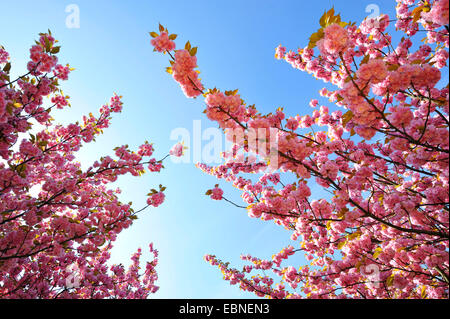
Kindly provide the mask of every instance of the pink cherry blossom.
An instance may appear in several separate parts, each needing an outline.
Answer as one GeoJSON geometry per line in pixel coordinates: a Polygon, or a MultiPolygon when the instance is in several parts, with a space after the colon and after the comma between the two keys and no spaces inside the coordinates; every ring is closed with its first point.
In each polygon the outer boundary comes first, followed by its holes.
{"type": "Polygon", "coordinates": [[[324,37],[323,41],[320,46],[322,54],[328,53],[329,54],[336,54],[344,51],[348,47],[349,43],[349,38],[347,30],[342,27],[336,23],[329,26],[324,29],[324,37]]]}
{"type": "Polygon", "coordinates": [[[365,82],[371,82],[375,84],[380,82],[386,79],[388,72],[386,65],[384,61],[380,59],[370,60],[367,64],[362,65],[358,70],[357,75],[359,79],[365,82]]]}
{"type": "Polygon", "coordinates": [[[276,298],[366,298],[448,298],[449,238],[449,90],[440,78],[448,72],[448,1],[397,0],[396,17],[385,15],[363,21],[360,25],[343,22],[333,9],[326,11],[308,45],[292,51],[280,45],[275,51],[276,59],[285,61],[295,68],[327,83],[327,87],[318,93],[334,106],[320,105],[314,98],[310,104],[315,109],[309,114],[298,114],[299,107],[289,111],[280,108],[265,114],[242,97],[237,90],[225,91],[215,88],[204,91],[206,116],[219,125],[232,145],[223,155],[223,163],[213,166],[200,163],[196,165],[205,173],[229,183],[240,192],[242,203],[228,200],[218,186],[206,193],[214,199],[223,199],[234,208],[244,210],[249,217],[272,223],[286,231],[293,243],[268,259],[247,255],[240,256],[245,265],[239,269],[211,254],[205,256],[206,261],[220,270],[225,281],[259,297],[276,298]],[[256,129],[275,130],[278,145],[268,145],[279,155],[276,164],[258,154],[249,144],[250,131],[256,129]],[[321,188],[330,194],[322,199],[315,190],[321,188]],[[242,138],[231,139],[233,130],[239,131],[242,138]],[[294,254],[306,261],[299,266],[294,254]],[[426,38],[421,42],[415,35],[419,33],[426,38]],[[251,156],[257,157],[252,161],[244,161],[251,156]]]}
{"type": "Polygon", "coordinates": [[[215,187],[211,190],[211,198],[215,200],[222,200],[223,190],[221,189],[217,186],[215,187]]]}
{"type": "MultiPolygon", "coordinates": [[[[114,154],[104,156],[84,168],[76,159],[77,152],[84,145],[93,141],[110,126],[113,115],[121,112],[123,104],[120,96],[115,95],[99,109],[98,114],[91,113],[68,125],[56,124],[49,113],[54,107],[64,110],[68,105],[70,97],[61,93],[60,82],[67,80],[71,68],[57,64],[58,47],[52,34],[40,34],[39,40],[31,48],[27,74],[11,80],[8,68],[0,67],[0,188],[0,298],[22,299],[85,298],[145,298],[158,290],[156,269],[158,252],[150,245],[149,250],[152,257],[146,265],[141,265],[141,249],[132,256],[130,267],[110,264],[110,252],[119,233],[132,225],[138,213],[130,205],[119,200],[120,190],[108,186],[120,176],[128,174],[135,176],[143,175],[146,166],[152,171],[160,171],[162,163],[151,157],[154,149],[147,141],[134,152],[125,145],[116,148],[114,154]]],[[[156,207],[164,201],[163,186],[160,193],[149,195],[150,204],[156,207]]],[[[0,53],[0,64],[6,63],[9,55],[1,48],[0,53]]]]}
{"type": "Polygon", "coordinates": [[[151,44],[154,46],[156,51],[161,52],[170,51],[174,50],[176,46],[174,41],[170,40],[167,32],[160,32],[162,33],[155,38],[151,40],[151,44]]]}
{"type": "Polygon", "coordinates": [[[158,192],[152,195],[148,198],[147,203],[152,206],[157,207],[161,205],[164,202],[165,196],[166,195],[162,192],[158,192]]]}
{"type": "Polygon", "coordinates": [[[449,23],[449,0],[435,0],[433,3],[431,10],[427,13],[427,12],[422,13],[422,17],[426,20],[432,21],[434,23],[440,25],[448,25],[449,23]]]}
{"type": "Polygon", "coordinates": [[[180,142],[176,144],[172,147],[172,148],[169,153],[174,156],[179,157],[183,156],[184,149],[184,145],[180,142]]]}

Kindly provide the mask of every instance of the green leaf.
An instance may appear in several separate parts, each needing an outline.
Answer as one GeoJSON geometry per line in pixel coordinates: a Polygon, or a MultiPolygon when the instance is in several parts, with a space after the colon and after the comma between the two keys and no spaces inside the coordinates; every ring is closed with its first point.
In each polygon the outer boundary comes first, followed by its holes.
{"type": "Polygon", "coordinates": [[[352,78],[353,77],[349,76],[343,81],[346,83],[350,82],[352,79],[352,78]]]}
{"type": "Polygon", "coordinates": [[[382,248],[381,247],[377,247],[375,250],[374,254],[373,255],[373,256],[376,260],[381,253],[382,251],[382,248]]]}
{"type": "Polygon", "coordinates": [[[390,71],[396,71],[400,66],[397,64],[393,64],[389,66],[388,69],[390,71]]]}
{"type": "Polygon", "coordinates": [[[349,121],[353,118],[354,115],[352,111],[350,110],[346,112],[342,117],[342,126],[345,127],[349,121]]]}
{"type": "Polygon", "coordinates": [[[421,291],[421,298],[426,299],[427,295],[426,290],[426,286],[424,286],[426,285],[422,286],[421,291]]]}
{"type": "Polygon", "coordinates": [[[366,64],[369,60],[370,59],[370,55],[366,54],[368,55],[365,55],[363,59],[361,61],[360,65],[366,64]]]}
{"type": "Polygon", "coordinates": [[[324,37],[324,33],[323,28],[322,28],[317,31],[318,32],[313,33],[310,37],[310,41],[308,45],[308,48],[311,49],[315,47],[318,41],[322,39],[324,37]]]}
{"type": "Polygon", "coordinates": [[[190,51],[191,49],[191,45],[189,41],[187,41],[187,43],[185,45],[185,50],[190,51]]]}
{"type": "Polygon", "coordinates": [[[3,71],[8,73],[10,71],[11,67],[11,63],[8,62],[8,64],[7,62],[3,69],[3,71]]]}
{"type": "Polygon", "coordinates": [[[327,14],[329,17],[333,17],[335,13],[334,8],[333,6],[328,12],[327,14]]]}
{"type": "Polygon", "coordinates": [[[48,51],[49,53],[51,44],[47,37],[44,38],[45,40],[44,39],[45,43],[45,47],[47,53],[48,51]]]}
{"type": "Polygon", "coordinates": [[[420,6],[416,8],[412,11],[412,13],[411,17],[413,18],[412,22],[415,23],[420,19],[421,15],[422,12],[424,8],[423,6],[420,6]]]}
{"type": "Polygon", "coordinates": [[[52,48],[51,51],[52,54],[56,54],[59,53],[60,49],[60,46],[56,46],[52,48]]]}
{"type": "Polygon", "coordinates": [[[386,280],[386,286],[389,287],[393,285],[394,276],[392,273],[386,280]]]}
{"type": "Polygon", "coordinates": [[[334,24],[335,23],[339,24],[341,22],[341,18],[339,13],[337,16],[333,16],[330,20],[330,24],[334,24]]]}
{"type": "Polygon", "coordinates": [[[333,6],[329,11],[325,13],[324,23],[324,27],[326,27],[331,24],[333,23],[331,21],[334,16],[335,13],[334,8],[333,6]]]}
{"type": "Polygon", "coordinates": [[[343,248],[347,242],[348,241],[344,240],[338,243],[340,244],[337,245],[337,249],[339,249],[339,250],[343,248]]]}
{"type": "Polygon", "coordinates": [[[197,52],[197,47],[195,47],[190,50],[190,54],[191,56],[195,56],[197,52]]]}
{"type": "Polygon", "coordinates": [[[150,36],[152,36],[154,38],[158,37],[158,34],[155,32],[149,32],[150,36]]]}
{"type": "Polygon", "coordinates": [[[321,26],[321,27],[325,28],[326,26],[327,15],[327,11],[325,11],[321,18],[320,17],[319,23],[321,26]]]}

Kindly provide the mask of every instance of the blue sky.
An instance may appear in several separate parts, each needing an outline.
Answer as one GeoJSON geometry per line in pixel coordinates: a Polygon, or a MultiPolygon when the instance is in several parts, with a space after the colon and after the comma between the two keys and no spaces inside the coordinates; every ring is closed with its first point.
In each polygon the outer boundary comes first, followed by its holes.
{"type": "MultiPolygon", "coordinates": [[[[287,1],[257,0],[235,1],[44,1],[5,1],[1,0],[3,15],[0,21],[0,43],[10,52],[14,74],[22,74],[29,55],[28,50],[40,32],[50,29],[62,46],[59,56],[60,63],[68,63],[76,69],[63,85],[65,93],[71,96],[72,109],[51,113],[58,122],[67,123],[79,120],[84,113],[95,112],[116,92],[123,96],[124,111],[114,117],[111,127],[96,142],[83,148],[78,157],[85,167],[103,155],[111,154],[115,146],[127,144],[135,148],[146,140],[154,143],[157,158],[164,157],[175,142],[169,139],[172,129],[182,127],[192,131],[193,121],[200,120],[203,128],[218,127],[202,114],[203,106],[202,100],[186,99],[178,85],[164,70],[169,64],[166,56],[152,52],[148,32],[156,30],[159,22],[178,35],[177,44],[181,47],[187,40],[199,47],[197,57],[203,83],[208,87],[217,87],[224,90],[239,88],[241,96],[250,104],[255,104],[260,112],[271,112],[282,105],[288,115],[310,113],[309,100],[320,97],[318,92],[325,84],[274,58],[274,48],[281,43],[289,49],[305,46],[311,33],[318,29],[318,21],[323,12],[334,6],[345,21],[361,22],[369,13],[365,11],[369,4],[376,4],[382,13],[393,14],[395,1],[353,1],[345,0],[287,1]],[[66,28],[66,7],[74,3],[80,8],[80,29],[66,28]]],[[[221,273],[202,259],[206,253],[212,253],[235,265],[241,265],[239,255],[248,253],[266,259],[289,244],[297,245],[290,241],[288,232],[270,223],[249,218],[244,210],[208,198],[204,193],[218,181],[196,168],[193,164],[177,164],[167,161],[165,170],[158,174],[146,174],[141,178],[123,177],[115,184],[122,189],[122,201],[132,201],[136,209],[143,206],[149,190],[161,184],[167,187],[165,204],[157,208],[145,211],[132,227],[120,234],[112,253],[112,261],[128,264],[130,255],[139,247],[143,248],[145,258],[147,244],[152,241],[160,253],[158,269],[161,289],[154,297],[161,298],[252,298],[251,294],[245,293],[223,281],[221,273]]],[[[240,202],[240,193],[229,185],[221,182],[227,198],[240,202]]],[[[313,196],[319,197],[323,195],[317,187],[313,189],[313,196]]],[[[293,261],[299,265],[306,261],[300,256],[293,261]]],[[[328,102],[319,98],[320,104],[328,102]]]]}

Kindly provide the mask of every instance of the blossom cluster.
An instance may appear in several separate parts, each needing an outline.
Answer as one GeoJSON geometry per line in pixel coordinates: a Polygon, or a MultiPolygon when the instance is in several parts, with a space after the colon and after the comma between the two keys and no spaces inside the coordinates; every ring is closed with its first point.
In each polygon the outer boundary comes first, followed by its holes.
{"type": "Polygon", "coordinates": [[[198,76],[198,72],[194,69],[197,67],[197,57],[190,54],[188,50],[182,49],[184,50],[176,50],[174,57],[174,62],[172,66],[173,77],[180,85],[183,91],[187,97],[196,97],[202,94],[203,86],[198,76]]]}
{"type": "Polygon", "coordinates": [[[161,52],[171,51],[175,49],[176,45],[174,41],[173,41],[169,38],[169,34],[166,32],[161,32],[161,34],[157,36],[153,39],[151,40],[151,44],[154,46],[156,51],[161,52]]]}
{"type": "MultiPolygon", "coordinates": [[[[244,138],[254,128],[269,128],[276,131],[278,160],[274,170],[267,159],[256,157],[246,138],[232,140],[231,149],[223,153],[224,163],[213,167],[199,162],[198,167],[206,173],[231,184],[240,191],[244,205],[230,202],[246,211],[249,217],[272,222],[287,230],[295,243],[267,260],[246,255],[240,258],[248,263],[240,271],[210,254],[205,257],[206,261],[220,269],[227,281],[261,297],[284,298],[448,298],[449,241],[449,87],[442,83],[442,75],[447,73],[449,53],[448,0],[423,1],[397,0],[395,26],[389,23],[394,20],[385,14],[364,21],[359,25],[343,22],[333,9],[326,11],[319,22],[321,28],[311,36],[309,45],[293,52],[280,45],[276,49],[274,57],[329,84],[319,94],[335,104],[333,110],[316,99],[311,100],[312,114],[291,116],[281,108],[267,114],[260,114],[254,105],[247,105],[236,91],[222,92],[216,88],[206,91],[206,116],[219,124],[228,138],[230,129],[242,128],[244,138]],[[308,262],[304,266],[284,265],[295,254],[301,254],[308,262]],[[312,192],[313,185],[322,187],[332,195],[328,198],[317,199],[312,192]],[[424,31],[427,37],[420,43],[414,43],[418,31],[424,31]],[[393,37],[389,33],[394,26],[403,36],[393,37]],[[250,153],[246,160],[242,160],[242,153],[250,153]],[[264,276],[259,275],[259,270],[264,270],[264,276]]],[[[225,198],[222,192],[216,197],[210,189],[207,194],[216,199],[225,198]]]]}
{"type": "MultiPolygon", "coordinates": [[[[129,150],[127,145],[115,148],[115,156],[104,156],[85,169],[75,160],[77,151],[85,144],[93,141],[109,127],[113,114],[121,112],[123,104],[120,96],[114,95],[109,102],[101,107],[97,116],[91,113],[75,123],[64,125],[53,123],[53,118],[49,114],[53,108],[64,109],[69,105],[69,96],[62,93],[59,82],[68,79],[71,67],[57,64],[58,42],[49,34],[40,34],[40,39],[31,47],[27,74],[14,80],[10,79],[8,61],[9,55],[1,46],[0,53],[0,64],[5,64],[0,70],[0,191],[0,298],[144,298],[157,291],[156,280],[157,251],[150,245],[149,249],[153,258],[141,272],[140,263],[141,250],[132,256],[132,265],[127,269],[121,265],[109,265],[110,251],[119,233],[132,225],[137,216],[130,203],[123,203],[118,196],[120,190],[108,186],[120,176],[127,174],[140,177],[147,167],[150,171],[161,171],[162,163],[151,157],[154,151],[152,144],[146,142],[140,146],[136,152],[129,150]]],[[[164,201],[164,192],[149,195],[150,205],[157,207],[164,201]]]]}
{"type": "Polygon", "coordinates": [[[196,56],[197,48],[192,48],[190,43],[187,42],[184,49],[176,50],[175,51],[176,45],[173,40],[178,36],[174,34],[169,34],[167,29],[160,24],[159,27],[160,34],[151,31],[150,34],[153,38],[150,43],[154,47],[154,51],[165,53],[168,53],[171,57],[171,66],[166,69],[180,85],[187,98],[194,98],[202,94],[204,88],[199,77],[199,71],[196,70],[197,64],[197,58],[196,56]],[[172,55],[171,50],[175,53],[172,55]]]}

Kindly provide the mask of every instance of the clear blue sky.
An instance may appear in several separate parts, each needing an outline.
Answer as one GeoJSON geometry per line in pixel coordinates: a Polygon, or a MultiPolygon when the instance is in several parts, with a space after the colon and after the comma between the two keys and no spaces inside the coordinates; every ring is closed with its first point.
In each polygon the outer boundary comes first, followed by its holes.
{"type": "MultiPolygon", "coordinates": [[[[166,56],[152,52],[148,32],[156,30],[159,22],[178,35],[177,43],[180,47],[188,40],[199,49],[197,55],[203,83],[208,87],[216,87],[226,90],[239,88],[242,97],[250,104],[255,104],[261,112],[270,112],[282,105],[288,115],[305,114],[311,111],[308,103],[311,98],[321,98],[317,92],[324,84],[274,58],[274,48],[280,44],[292,49],[307,45],[310,34],[317,30],[319,17],[332,6],[342,15],[342,20],[360,22],[369,14],[365,8],[370,4],[377,4],[381,13],[393,14],[395,1],[327,0],[305,1],[296,0],[172,1],[5,1],[1,0],[2,16],[0,20],[0,42],[10,53],[15,75],[24,70],[29,54],[28,50],[39,33],[50,29],[62,46],[58,61],[77,68],[63,86],[65,93],[71,96],[72,109],[51,113],[59,122],[66,123],[80,119],[83,114],[94,112],[116,92],[123,95],[124,111],[113,119],[112,125],[95,143],[83,148],[78,157],[85,167],[101,156],[111,154],[114,146],[128,144],[133,149],[146,140],[155,144],[157,158],[164,157],[174,143],[169,137],[173,128],[182,127],[192,131],[193,120],[201,120],[202,128],[217,127],[201,113],[203,107],[201,99],[187,100],[178,85],[164,70],[169,64],[166,56]],[[80,29],[66,28],[66,5],[77,4],[80,10],[80,29]]],[[[146,174],[141,178],[123,177],[116,184],[123,190],[122,201],[132,201],[136,209],[144,206],[148,190],[160,184],[167,186],[165,203],[158,208],[145,211],[133,226],[119,235],[112,254],[113,261],[128,264],[130,255],[139,247],[143,248],[145,258],[148,243],[153,242],[160,252],[160,263],[158,267],[160,291],[154,297],[161,298],[252,298],[251,294],[245,293],[223,281],[221,273],[202,259],[206,253],[213,253],[237,266],[241,264],[239,257],[242,253],[267,258],[289,244],[297,245],[290,241],[288,232],[270,223],[248,218],[245,212],[223,202],[213,201],[203,194],[217,183],[216,179],[203,173],[192,164],[176,164],[168,161],[165,170],[158,174],[146,174]]],[[[227,197],[240,203],[240,193],[229,185],[221,183],[227,197]]],[[[320,197],[319,189],[314,189],[314,196],[320,197]]],[[[305,261],[300,257],[294,261],[299,264],[305,261]]]]}

